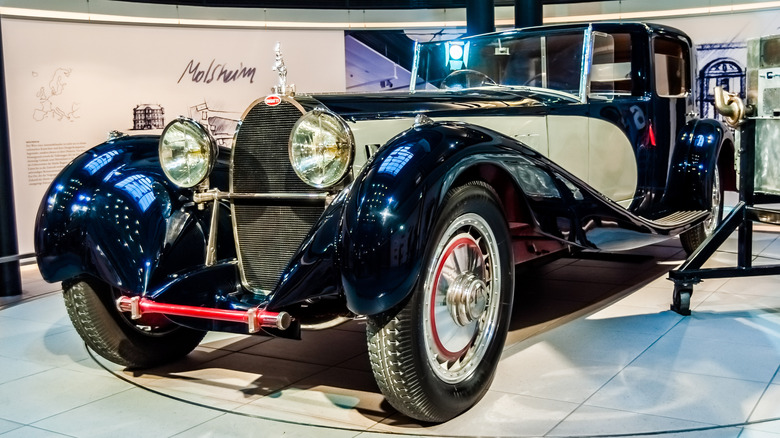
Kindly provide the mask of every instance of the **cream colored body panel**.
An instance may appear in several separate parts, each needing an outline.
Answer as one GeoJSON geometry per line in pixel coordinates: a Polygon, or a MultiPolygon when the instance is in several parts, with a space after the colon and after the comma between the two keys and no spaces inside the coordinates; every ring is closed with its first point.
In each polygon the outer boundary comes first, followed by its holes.
{"type": "MultiPolygon", "coordinates": [[[[536,150],[584,181],[610,199],[627,208],[633,197],[636,189],[638,173],[634,151],[626,135],[616,126],[606,121],[582,116],[528,116],[442,118],[435,121],[460,121],[495,130],[536,150]]],[[[357,173],[368,158],[370,153],[399,133],[413,126],[414,118],[391,119],[349,122],[357,145],[354,169],[357,173]]]]}

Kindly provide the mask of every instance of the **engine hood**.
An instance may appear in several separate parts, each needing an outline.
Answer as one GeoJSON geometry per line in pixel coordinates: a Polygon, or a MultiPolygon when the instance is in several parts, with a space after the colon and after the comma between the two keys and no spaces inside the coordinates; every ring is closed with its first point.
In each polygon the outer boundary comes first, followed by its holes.
{"type": "Polygon", "coordinates": [[[431,91],[410,93],[406,92],[394,92],[363,94],[313,94],[309,96],[346,119],[358,121],[394,117],[413,117],[420,112],[432,117],[448,117],[456,115],[463,116],[467,113],[477,113],[481,115],[499,114],[510,108],[525,107],[533,113],[533,108],[538,108],[539,112],[544,112],[544,108],[553,104],[577,103],[574,97],[541,89],[526,87],[498,87],[462,91],[431,91]]]}

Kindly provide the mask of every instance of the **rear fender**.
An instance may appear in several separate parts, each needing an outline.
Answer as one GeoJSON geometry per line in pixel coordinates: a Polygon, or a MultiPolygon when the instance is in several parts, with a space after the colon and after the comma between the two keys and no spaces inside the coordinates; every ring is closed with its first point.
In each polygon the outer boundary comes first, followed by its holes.
{"type": "MultiPolygon", "coordinates": [[[[714,172],[718,165],[718,158],[724,143],[733,144],[733,137],[730,130],[718,121],[710,119],[689,121],[678,135],[672,157],[670,173],[665,191],[664,200],[667,207],[674,211],[693,210],[709,210],[711,200],[710,196],[714,172]]],[[[733,169],[727,169],[723,166],[722,171],[728,172],[723,178],[724,187],[733,186],[733,169]]],[[[721,162],[727,162],[726,157],[721,157],[721,162]]],[[[725,155],[732,151],[724,149],[725,155]]]]}

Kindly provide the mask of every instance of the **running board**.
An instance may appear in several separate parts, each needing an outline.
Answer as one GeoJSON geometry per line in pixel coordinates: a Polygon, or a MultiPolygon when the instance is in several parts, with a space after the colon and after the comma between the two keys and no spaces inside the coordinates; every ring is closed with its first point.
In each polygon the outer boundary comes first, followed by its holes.
{"type": "Polygon", "coordinates": [[[705,210],[698,210],[696,211],[679,211],[658,219],[652,220],[644,218],[643,219],[655,226],[667,228],[671,228],[681,226],[706,217],[709,211],[705,210]]]}
{"type": "Polygon", "coordinates": [[[145,298],[122,296],[116,302],[117,308],[122,312],[130,312],[132,319],[140,319],[145,313],[190,317],[248,324],[248,333],[256,333],[262,328],[272,328],[284,330],[290,327],[292,319],[289,313],[283,311],[278,313],[265,310],[257,307],[243,311],[181,305],[156,302],[145,298]]]}

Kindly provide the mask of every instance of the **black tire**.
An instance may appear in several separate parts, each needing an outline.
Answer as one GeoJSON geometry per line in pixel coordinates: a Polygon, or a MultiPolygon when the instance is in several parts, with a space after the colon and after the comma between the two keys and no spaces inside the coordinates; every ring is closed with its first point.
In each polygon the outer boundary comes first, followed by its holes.
{"type": "Polygon", "coordinates": [[[110,286],[98,280],[90,278],[63,283],[63,295],[68,314],[76,330],[90,348],[109,361],[131,368],[146,368],[169,363],[187,355],[200,343],[206,332],[191,329],[171,323],[153,326],[138,326],[116,308],[115,299],[119,297],[110,286]]]}
{"type": "Polygon", "coordinates": [[[496,194],[489,186],[481,182],[473,182],[452,190],[447,194],[429,242],[419,280],[409,299],[395,311],[369,317],[367,327],[368,350],[373,372],[379,387],[391,405],[408,417],[427,422],[441,422],[451,419],[473,406],[486,392],[491,382],[503,348],[510,318],[514,286],[513,256],[508,228],[496,194]]]}
{"type": "Polygon", "coordinates": [[[720,171],[716,165],[714,176],[713,184],[711,188],[711,214],[709,219],[693,228],[681,234],[680,237],[681,244],[687,255],[690,255],[715,231],[722,221],[723,217],[723,205],[724,191],[721,184],[720,171]]]}

